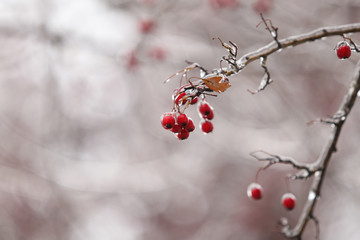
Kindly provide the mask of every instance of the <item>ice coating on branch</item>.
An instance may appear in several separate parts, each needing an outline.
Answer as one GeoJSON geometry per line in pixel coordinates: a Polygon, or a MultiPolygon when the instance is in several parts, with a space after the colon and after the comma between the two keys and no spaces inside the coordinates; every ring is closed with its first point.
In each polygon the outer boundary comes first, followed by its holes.
{"type": "Polygon", "coordinates": [[[316,198],[317,194],[313,191],[310,191],[308,196],[308,200],[312,201],[316,198]]]}

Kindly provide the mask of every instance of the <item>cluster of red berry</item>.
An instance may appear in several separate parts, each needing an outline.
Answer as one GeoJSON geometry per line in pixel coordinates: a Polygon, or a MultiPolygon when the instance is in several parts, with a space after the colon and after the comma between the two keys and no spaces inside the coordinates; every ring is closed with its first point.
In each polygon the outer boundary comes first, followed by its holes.
{"type": "Polygon", "coordinates": [[[161,117],[161,123],[164,128],[171,131],[172,132],[176,135],[178,139],[183,140],[188,138],[190,133],[191,132],[195,130],[195,126],[191,118],[190,118],[185,114],[178,114],[175,112],[166,112],[168,113],[164,113],[161,117]]]}
{"type": "MultiPolygon", "coordinates": [[[[190,133],[195,130],[195,126],[193,120],[184,113],[181,112],[179,106],[184,105],[195,105],[198,101],[198,97],[196,96],[192,98],[184,93],[173,95],[173,98],[175,106],[172,112],[167,112],[161,115],[161,123],[164,128],[174,133],[178,139],[183,140],[188,138],[190,133]]],[[[209,133],[213,131],[213,125],[211,121],[214,117],[214,111],[210,104],[203,99],[198,106],[198,110],[201,117],[203,119],[200,123],[200,128],[205,134],[209,133]]]]}
{"type": "MultiPolygon", "coordinates": [[[[247,194],[249,198],[257,200],[261,199],[263,196],[263,189],[260,184],[254,182],[249,185],[247,189],[247,194]]],[[[284,207],[288,210],[291,210],[295,208],[296,200],[296,198],[294,194],[290,193],[285,193],[282,197],[281,202],[284,207]]]]}

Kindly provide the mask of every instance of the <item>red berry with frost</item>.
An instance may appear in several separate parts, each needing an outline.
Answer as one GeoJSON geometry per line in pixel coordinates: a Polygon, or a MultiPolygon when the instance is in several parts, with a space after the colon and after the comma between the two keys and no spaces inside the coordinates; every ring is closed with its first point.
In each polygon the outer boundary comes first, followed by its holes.
{"type": "Polygon", "coordinates": [[[249,198],[257,200],[261,199],[263,194],[263,189],[260,184],[256,183],[252,183],[248,186],[247,190],[247,194],[249,198]]]}
{"type": "Polygon", "coordinates": [[[183,98],[186,97],[186,93],[184,92],[183,92],[181,93],[176,96],[174,101],[176,105],[180,105],[185,103],[187,101],[183,98]]]}
{"type": "Polygon", "coordinates": [[[184,128],[189,132],[191,132],[195,130],[195,126],[194,123],[191,118],[188,118],[188,123],[186,127],[184,128]]]}
{"type": "Polygon", "coordinates": [[[204,115],[203,118],[208,120],[212,120],[214,117],[214,112],[212,109],[208,115],[204,115]]]}
{"type": "Polygon", "coordinates": [[[351,50],[350,46],[347,42],[343,41],[342,41],[338,43],[336,48],[336,52],[339,59],[346,59],[350,57],[351,55],[351,50]]]}
{"type": "Polygon", "coordinates": [[[187,115],[185,114],[180,114],[177,118],[177,122],[183,129],[186,125],[187,126],[189,120],[188,119],[187,115]]]}
{"type": "Polygon", "coordinates": [[[201,124],[201,128],[204,133],[209,133],[213,131],[213,126],[212,122],[208,121],[203,121],[201,124]]]}
{"type": "Polygon", "coordinates": [[[198,101],[198,97],[196,97],[192,99],[190,103],[192,105],[197,103],[198,101]]]}
{"type": "Polygon", "coordinates": [[[183,129],[178,133],[176,135],[179,140],[183,140],[188,138],[189,136],[189,132],[185,129],[183,129]]]}
{"type": "Polygon", "coordinates": [[[162,126],[166,129],[172,129],[175,124],[175,120],[176,122],[175,118],[174,113],[168,112],[170,113],[164,113],[161,117],[161,122],[162,126]]]}
{"type": "Polygon", "coordinates": [[[282,204],[287,210],[291,210],[295,208],[296,202],[296,198],[294,194],[291,193],[287,193],[282,196],[282,204]]]}
{"type": "Polygon", "coordinates": [[[171,131],[174,133],[179,133],[182,129],[180,125],[179,124],[175,124],[172,128],[171,131]]]}
{"type": "Polygon", "coordinates": [[[210,115],[213,111],[212,107],[206,102],[204,101],[200,103],[199,108],[198,107],[199,112],[203,118],[206,116],[210,115]]]}

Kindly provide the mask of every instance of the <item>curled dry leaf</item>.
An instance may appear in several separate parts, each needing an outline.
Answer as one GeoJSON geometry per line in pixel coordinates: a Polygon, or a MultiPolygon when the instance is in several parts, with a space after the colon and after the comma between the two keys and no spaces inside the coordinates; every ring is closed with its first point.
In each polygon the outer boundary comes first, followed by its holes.
{"type": "Polygon", "coordinates": [[[202,78],[203,81],[207,87],[213,91],[220,93],[225,91],[225,90],[231,86],[229,80],[223,76],[214,76],[212,77],[202,78]]]}

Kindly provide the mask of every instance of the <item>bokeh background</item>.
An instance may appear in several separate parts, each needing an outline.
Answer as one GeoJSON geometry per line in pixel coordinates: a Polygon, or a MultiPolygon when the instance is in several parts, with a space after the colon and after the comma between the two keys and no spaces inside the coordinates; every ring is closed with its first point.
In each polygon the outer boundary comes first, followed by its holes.
{"type": "MultiPolygon", "coordinates": [[[[264,189],[264,198],[259,202],[246,197],[246,187],[254,181],[256,172],[264,164],[248,156],[251,151],[260,150],[292,157],[301,162],[315,161],[329,136],[330,127],[322,124],[306,125],[309,121],[334,114],[339,106],[350,82],[359,54],[354,53],[348,61],[337,60],[334,48],[341,37],[333,37],[284,50],[268,58],[268,66],[274,81],[266,90],[256,95],[248,94],[247,89],[256,90],[264,72],[257,61],[230,79],[232,87],[217,97],[207,98],[215,110],[214,132],[205,136],[197,128],[186,141],[180,141],[159,124],[160,115],[172,109],[171,95],[178,82],[176,78],[164,85],[165,79],[186,66],[185,60],[197,62],[207,69],[219,68],[220,58],[227,53],[213,37],[219,37],[226,42],[230,40],[237,44],[240,56],[273,41],[262,25],[257,28],[260,11],[279,28],[279,38],[307,32],[320,27],[360,22],[360,2],[356,0],[305,0],[299,1],[277,0],[86,0],[0,0],[0,239],[13,240],[231,240],[283,239],[277,224],[280,217],[287,217],[294,226],[306,200],[311,180],[290,182],[290,189],[297,197],[297,207],[289,213],[280,205],[280,198],[287,190],[284,178],[295,171],[288,166],[276,165],[262,172],[258,180],[264,189]]],[[[360,239],[359,225],[360,219],[360,148],[360,110],[357,102],[343,129],[336,153],[331,161],[315,213],[320,222],[321,239],[360,239]]],[[[314,223],[310,222],[303,239],[315,239],[314,223]]],[[[200,120],[195,106],[186,110],[197,125],[200,120]]],[[[360,45],[360,34],[353,34],[352,39],[360,45]]]]}

